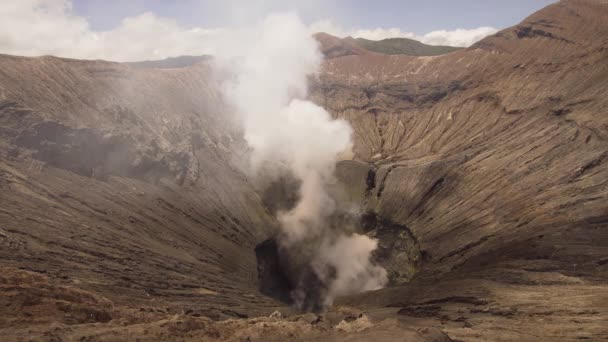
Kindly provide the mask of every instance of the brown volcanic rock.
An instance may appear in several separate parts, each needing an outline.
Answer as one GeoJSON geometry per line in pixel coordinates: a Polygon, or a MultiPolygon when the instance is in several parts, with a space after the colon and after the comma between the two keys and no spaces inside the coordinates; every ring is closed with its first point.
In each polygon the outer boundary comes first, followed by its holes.
{"type": "MultiPolygon", "coordinates": [[[[436,186],[466,188],[466,192],[486,201],[475,189],[497,192],[502,187],[496,182],[506,182],[503,192],[516,185],[518,191],[509,194],[511,204],[537,189],[548,189],[560,184],[565,192],[569,187],[602,192],[602,187],[585,188],[582,184],[599,183],[605,170],[604,156],[608,119],[604,114],[608,102],[607,89],[600,80],[608,79],[608,65],[605,58],[608,53],[607,26],[598,19],[608,17],[608,7],[592,1],[558,3],[533,16],[517,27],[503,31],[481,42],[477,46],[487,46],[486,41],[493,42],[534,23],[545,11],[555,20],[579,16],[579,25],[596,23],[594,40],[588,37],[589,28],[582,29],[582,36],[571,34],[566,39],[583,43],[573,43],[546,37],[520,38],[516,50],[508,53],[478,47],[444,56],[419,58],[395,56],[348,56],[327,61],[322,79],[315,89],[315,98],[338,116],[349,119],[356,130],[356,159],[372,163],[382,170],[391,169],[383,181],[398,180],[412,182],[409,191],[423,186],[416,180],[392,175],[402,169],[437,168],[444,164],[444,179],[436,186]],[[588,14],[591,18],[583,17],[575,11],[588,14]],[[452,183],[448,176],[456,178],[452,183]]],[[[389,209],[384,200],[389,191],[403,193],[396,185],[382,187],[382,179],[376,180],[378,191],[376,205],[389,209]]],[[[396,214],[405,217],[429,213],[425,202],[425,212],[416,212],[416,203],[405,201],[410,208],[393,208],[396,214]]],[[[543,212],[557,218],[561,212],[548,210],[551,206],[550,201],[532,201],[535,205],[522,205],[522,210],[544,205],[543,212]]],[[[588,215],[601,213],[590,208],[601,203],[592,198],[583,209],[588,215]]],[[[420,172],[421,177],[433,178],[422,183],[438,181],[432,172],[420,172]]],[[[573,25],[560,31],[576,32],[578,27],[573,25]]],[[[452,192],[440,191],[449,198],[456,197],[452,192]]],[[[554,200],[565,200],[564,196],[553,196],[554,200]]],[[[547,193],[533,195],[551,197],[547,193]]],[[[550,190],[558,194],[560,188],[550,190]]]]}
{"type": "MultiPolygon", "coordinates": [[[[558,2],[465,50],[437,57],[390,56],[362,51],[332,36],[317,36],[328,56],[318,80],[311,86],[312,98],[337,116],[351,121],[355,131],[355,160],[339,164],[339,177],[350,186],[349,197],[360,200],[373,221],[373,233],[408,247],[410,253],[385,254],[387,264],[408,284],[342,299],[342,303],[366,310],[374,326],[352,336],[363,340],[382,335],[385,339],[408,336],[443,339],[448,337],[428,326],[441,327],[450,337],[465,340],[563,340],[608,338],[606,326],[608,319],[608,115],[608,4],[604,1],[582,0],[558,2]]],[[[141,306],[215,318],[270,314],[278,304],[260,295],[256,288],[254,246],[272,234],[273,221],[237,163],[243,147],[238,131],[231,129],[215,83],[204,63],[181,69],[139,69],[111,62],[1,56],[0,63],[0,256],[4,264],[44,273],[54,282],[92,294],[71,305],[131,319],[127,311],[141,306]],[[107,310],[106,299],[126,309],[124,315],[107,310]]],[[[157,316],[141,318],[156,335],[186,329],[214,332],[210,322],[167,322],[157,316]]],[[[318,332],[308,322],[289,331],[311,337],[351,338],[343,333],[318,332]]],[[[111,322],[97,338],[134,336],[111,322]]],[[[260,331],[234,329],[234,335],[214,334],[215,338],[259,336],[260,331]]],[[[75,337],[84,332],[64,331],[58,335],[75,337]]],[[[6,326],[0,336],[9,336],[16,331],[6,326]]],[[[265,331],[280,339],[278,329],[265,331]]],[[[89,329],[78,321],[73,329],[89,329]]],[[[186,334],[183,338],[205,338],[186,334]]]]}
{"type": "Polygon", "coordinates": [[[205,65],[195,66],[190,69],[144,70],[111,62],[67,60],[53,57],[27,58],[3,56],[0,60],[0,121],[2,125],[0,171],[0,245],[0,255],[4,264],[45,273],[70,284],[106,295],[119,303],[142,303],[164,307],[175,305],[177,311],[188,311],[190,306],[201,312],[236,316],[246,313],[271,311],[277,304],[258,295],[254,246],[270,234],[274,223],[236,163],[243,144],[234,130],[229,128],[228,117],[205,65]]]}
{"type": "MultiPolygon", "coordinates": [[[[437,57],[418,58],[394,56],[347,56],[327,61],[321,80],[315,89],[315,98],[338,116],[350,119],[355,129],[357,159],[374,164],[378,170],[369,209],[397,219],[410,227],[436,260],[446,269],[467,259],[464,255],[474,250],[482,250],[494,240],[502,244],[512,240],[500,235],[511,234],[522,240],[561,228],[569,232],[568,226],[585,227],[587,234],[567,233],[592,242],[603,230],[588,227],[604,224],[606,185],[606,149],[608,90],[600,80],[608,79],[608,27],[599,18],[608,18],[608,6],[594,1],[576,1],[553,5],[516,26],[486,40],[494,42],[526,27],[535,27],[546,12],[553,20],[573,25],[552,30],[570,32],[563,41],[544,35],[520,38],[510,53],[477,48],[437,57]],[[595,31],[586,27],[578,32],[578,26],[593,26],[595,31]],[[439,243],[447,238],[449,244],[439,243]]],[[[478,46],[489,46],[484,39],[478,46]]]]}
{"type": "MultiPolygon", "coordinates": [[[[373,307],[396,305],[395,300],[420,302],[417,298],[433,293],[429,301],[439,300],[424,317],[444,323],[450,336],[470,340],[507,340],[519,338],[573,339],[579,337],[607,338],[604,322],[608,319],[608,300],[606,296],[608,217],[608,115],[608,89],[605,85],[608,75],[608,5],[598,1],[565,1],[548,7],[517,25],[485,39],[469,49],[442,56],[420,58],[376,55],[348,56],[327,60],[313,97],[335,114],[352,122],[355,130],[357,159],[374,164],[376,169],[374,187],[364,201],[368,210],[407,227],[416,238],[424,258],[412,285],[355,299],[347,303],[373,307]],[[440,299],[470,297],[500,307],[511,304],[516,312],[503,321],[489,309],[470,316],[465,308],[477,305],[440,299]],[[536,318],[534,307],[543,307],[549,316],[561,311],[550,324],[536,318]],[[445,314],[446,306],[463,311],[456,317],[445,314]],[[516,327],[516,332],[499,335],[504,327],[516,327]],[[461,329],[463,322],[474,316],[478,319],[461,329]],[[443,281],[449,286],[437,288],[428,285],[443,281]],[[567,326],[574,315],[582,318],[567,326]],[[467,279],[488,279],[479,282],[467,279]]],[[[418,315],[407,304],[403,304],[406,316],[418,315]]]]}

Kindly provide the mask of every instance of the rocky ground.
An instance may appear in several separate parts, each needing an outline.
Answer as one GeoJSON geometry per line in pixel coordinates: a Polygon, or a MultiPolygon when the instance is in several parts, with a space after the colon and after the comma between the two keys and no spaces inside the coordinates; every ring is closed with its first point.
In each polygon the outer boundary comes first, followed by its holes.
{"type": "Polygon", "coordinates": [[[380,338],[387,341],[402,341],[404,337],[409,341],[449,341],[448,336],[437,328],[412,328],[394,318],[384,319],[374,322],[360,310],[354,308],[339,306],[321,314],[307,313],[295,313],[290,309],[277,310],[267,317],[214,319],[196,314],[182,313],[170,314],[167,309],[143,305],[139,307],[117,305],[109,299],[73,286],[59,284],[45,276],[36,273],[3,267],[0,272],[1,310],[0,337],[3,341],[60,340],[88,341],[95,340],[129,340],[156,341],[160,339],[218,341],[283,341],[287,339],[303,341],[367,341],[371,338],[380,338]]]}
{"type": "Polygon", "coordinates": [[[244,144],[225,107],[206,61],[182,68],[161,69],[100,61],[79,61],[51,57],[29,58],[0,55],[0,340],[130,340],[134,339],[221,340],[415,340],[511,341],[608,339],[608,67],[608,2],[596,0],[570,0],[551,5],[518,24],[465,49],[433,58],[375,54],[328,35],[317,36],[327,57],[320,75],[312,81],[311,98],[339,117],[349,120],[355,129],[355,159],[338,164],[338,179],[347,187],[349,198],[362,204],[365,230],[381,240],[382,262],[394,280],[389,288],[338,300],[334,308],[320,315],[299,313],[259,292],[255,246],[274,235],[276,223],[256,188],[243,172],[244,144]]]}

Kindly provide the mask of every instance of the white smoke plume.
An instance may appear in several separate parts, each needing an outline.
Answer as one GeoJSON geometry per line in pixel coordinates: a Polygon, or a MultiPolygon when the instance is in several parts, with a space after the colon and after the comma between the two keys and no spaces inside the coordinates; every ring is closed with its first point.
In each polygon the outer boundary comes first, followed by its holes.
{"type": "Polygon", "coordinates": [[[356,234],[350,235],[340,235],[334,242],[328,239],[324,240],[319,251],[319,255],[313,262],[313,267],[316,273],[323,279],[327,279],[333,277],[323,304],[327,306],[331,305],[335,297],[345,295],[355,294],[363,291],[379,289],[384,287],[388,281],[387,277],[387,273],[385,269],[372,263],[370,257],[372,253],[377,247],[377,241],[364,235],[356,234]],[[335,274],[327,274],[327,272],[333,273],[335,270],[335,274]]]}
{"type": "Polygon", "coordinates": [[[377,245],[376,241],[366,236],[347,232],[339,227],[329,227],[329,217],[335,212],[336,204],[326,188],[334,182],[334,169],[339,155],[350,150],[352,129],[346,121],[333,119],[325,109],[307,100],[308,78],[315,74],[321,63],[322,56],[309,28],[301,22],[297,15],[289,13],[269,15],[256,29],[244,31],[247,37],[238,40],[245,43],[239,45],[240,57],[232,58],[234,54],[228,50],[218,57],[223,68],[228,65],[233,76],[225,83],[224,94],[241,119],[246,140],[252,150],[251,161],[254,169],[280,164],[286,166],[294,177],[300,181],[299,200],[291,210],[277,214],[284,237],[282,244],[289,247],[307,243],[311,240],[321,241],[310,265],[327,289],[323,304],[331,305],[334,297],[383,287],[387,281],[386,271],[369,260],[377,245]]]}

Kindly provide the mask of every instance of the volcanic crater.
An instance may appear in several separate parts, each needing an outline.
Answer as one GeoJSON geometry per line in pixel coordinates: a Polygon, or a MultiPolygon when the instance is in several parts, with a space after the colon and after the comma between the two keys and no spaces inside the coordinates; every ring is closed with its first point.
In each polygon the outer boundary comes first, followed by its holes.
{"type": "Polygon", "coordinates": [[[436,56],[386,55],[353,45],[353,41],[319,33],[316,37],[325,56],[319,76],[310,80],[310,99],[353,127],[353,156],[337,162],[335,188],[342,203],[356,203],[357,212],[340,211],[330,219],[352,224],[358,232],[379,240],[372,261],[386,269],[389,281],[385,289],[340,297],[326,310],[317,300],[325,289],[306,263],[298,264],[295,251],[281,248],[276,212],[292,207],[298,196],[289,177],[262,189],[246,175],[247,148],[241,132],[231,124],[208,58],[171,68],[102,61],[74,60],[49,56],[32,58],[0,54],[0,340],[161,340],[346,340],[479,341],[608,339],[608,5],[607,1],[571,0],[558,2],[468,48],[436,56]],[[307,284],[305,311],[294,309],[292,292],[301,281],[307,284]]]}

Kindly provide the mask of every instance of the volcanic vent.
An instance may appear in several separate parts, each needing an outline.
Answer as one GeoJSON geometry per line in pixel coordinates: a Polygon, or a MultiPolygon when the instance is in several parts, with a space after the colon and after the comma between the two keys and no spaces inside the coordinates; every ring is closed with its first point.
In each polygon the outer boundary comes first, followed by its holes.
{"type": "MultiPolygon", "coordinates": [[[[327,308],[327,297],[332,295],[331,290],[333,283],[339,279],[339,273],[345,269],[317,260],[317,255],[325,246],[327,240],[334,241],[350,235],[369,236],[377,241],[368,261],[357,260],[357,256],[344,251],[339,257],[352,259],[344,262],[362,262],[365,267],[377,267],[386,273],[387,284],[396,285],[410,281],[413,277],[422,260],[417,240],[406,226],[392,221],[366,207],[374,193],[376,173],[373,167],[367,164],[353,161],[343,161],[336,164],[335,181],[328,187],[327,192],[334,201],[335,208],[331,215],[324,220],[325,226],[322,235],[308,237],[297,244],[289,244],[289,237],[278,228],[277,235],[264,241],[255,247],[257,262],[259,289],[264,294],[290,304],[296,304],[300,309],[317,312],[327,308]]],[[[283,176],[269,185],[263,193],[262,201],[267,210],[276,216],[282,212],[292,210],[299,200],[298,191],[300,184],[292,177],[283,176]]],[[[359,290],[350,290],[343,294],[355,293],[359,290]]],[[[361,280],[354,277],[352,281],[361,280]]]]}
{"type": "Polygon", "coordinates": [[[279,245],[275,238],[271,238],[264,241],[256,246],[255,251],[257,262],[257,267],[259,288],[262,293],[266,295],[287,303],[292,304],[291,292],[296,288],[286,271],[285,271],[281,261],[285,259],[281,255],[279,245]]]}

